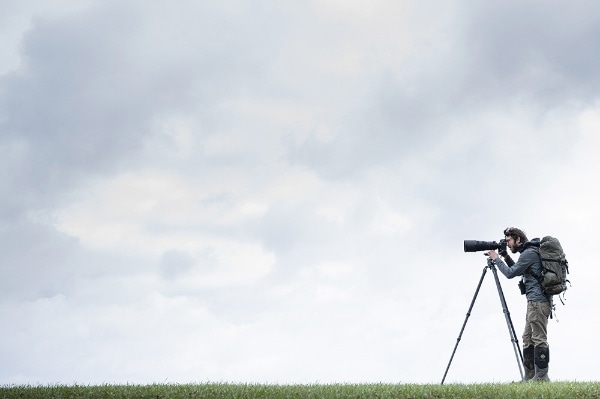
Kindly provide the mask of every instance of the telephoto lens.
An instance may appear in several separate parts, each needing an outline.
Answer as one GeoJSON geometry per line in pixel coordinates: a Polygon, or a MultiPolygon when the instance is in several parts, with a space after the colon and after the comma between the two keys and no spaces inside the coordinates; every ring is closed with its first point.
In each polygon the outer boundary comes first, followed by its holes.
{"type": "Polygon", "coordinates": [[[488,241],[468,240],[464,240],[464,252],[474,252],[488,250],[495,250],[500,248],[500,244],[494,241],[488,241]]]}

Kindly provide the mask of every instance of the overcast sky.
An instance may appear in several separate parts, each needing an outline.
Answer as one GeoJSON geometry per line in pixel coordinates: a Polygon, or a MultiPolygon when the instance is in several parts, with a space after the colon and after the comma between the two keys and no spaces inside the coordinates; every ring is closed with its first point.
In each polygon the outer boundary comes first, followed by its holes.
{"type": "MultiPolygon", "coordinates": [[[[572,268],[566,305],[557,304],[558,321],[549,321],[550,377],[556,380],[598,380],[597,311],[598,249],[600,146],[600,19],[597,1],[474,1],[310,0],[136,1],[0,0],[0,384],[63,384],[229,382],[266,383],[440,383],[486,261],[481,253],[463,253],[463,239],[499,240],[506,226],[522,227],[531,238],[552,235],[560,238],[572,268]]],[[[520,377],[492,273],[488,273],[449,371],[446,382],[510,382],[520,377]]],[[[500,277],[520,344],[526,307],[515,280],[500,277]]]]}

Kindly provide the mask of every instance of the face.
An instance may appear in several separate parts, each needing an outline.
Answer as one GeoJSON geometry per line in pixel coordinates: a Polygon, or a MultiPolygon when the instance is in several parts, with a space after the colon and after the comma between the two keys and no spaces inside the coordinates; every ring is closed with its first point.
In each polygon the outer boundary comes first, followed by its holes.
{"type": "Polygon", "coordinates": [[[505,236],[505,239],[507,243],[507,247],[510,249],[513,254],[517,252],[517,249],[519,245],[521,240],[520,237],[517,237],[516,241],[512,236],[505,236]]]}

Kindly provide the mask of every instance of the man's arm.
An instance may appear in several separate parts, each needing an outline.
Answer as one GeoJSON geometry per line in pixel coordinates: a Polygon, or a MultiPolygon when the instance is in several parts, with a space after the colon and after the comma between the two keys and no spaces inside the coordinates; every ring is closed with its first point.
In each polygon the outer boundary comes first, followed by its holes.
{"type": "Polygon", "coordinates": [[[500,258],[496,251],[491,250],[485,253],[494,263],[498,268],[507,278],[511,279],[517,276],[523,275],[526,270],[530,267],[533,261],[531,254],[536,255],[533,251],[527,251],[521,254],[518,261],[510,267],[500,258]]]}

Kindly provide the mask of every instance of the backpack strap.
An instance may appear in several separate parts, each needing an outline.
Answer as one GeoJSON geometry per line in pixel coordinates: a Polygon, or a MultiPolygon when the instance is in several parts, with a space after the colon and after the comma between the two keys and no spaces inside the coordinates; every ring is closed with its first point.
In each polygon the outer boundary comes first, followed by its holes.
{"type": "MultiPolygon", "coordinates": [[[[550,318],[553,318],[554,309],[554,304],[552,299],[553,295],[546,294],[542,281],[543,283],[544,275],[539,275],[533,272],[530,267],[529,269],[531,274],[533,275],[540,286],[542,292],[548,299],[551,305],[551,309],[550,318]]],[[[532,247],[537,254],[540,260],[540,264],[542,271],[552,271],[545,268],[543,264],[544,258],[542,258],[539,249],[539,245],[532,245],[532,247]]]]}

